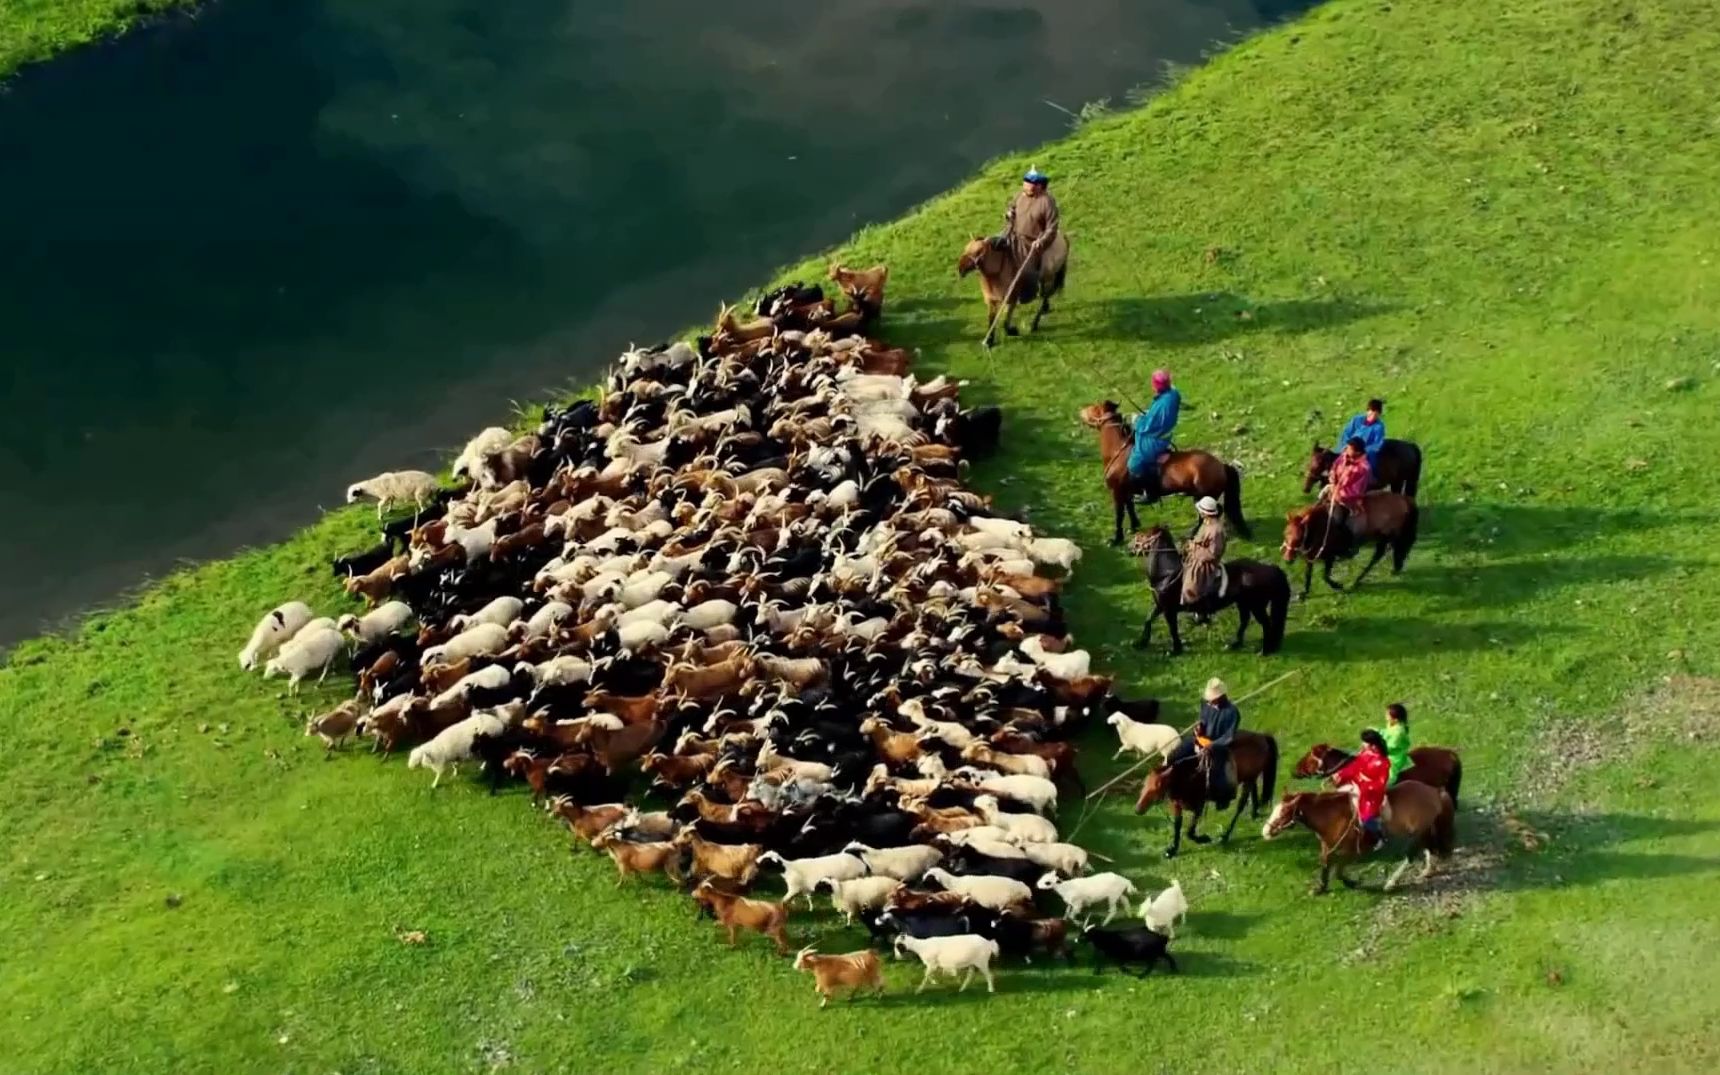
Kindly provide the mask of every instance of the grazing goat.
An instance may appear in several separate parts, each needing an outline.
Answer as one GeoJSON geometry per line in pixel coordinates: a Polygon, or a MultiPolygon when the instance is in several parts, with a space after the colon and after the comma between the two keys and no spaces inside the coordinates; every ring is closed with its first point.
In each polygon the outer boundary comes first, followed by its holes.
{"type": "Polygon", "coordinates": [[[1056,892],[1065,904],[1069,918],[1085,916],[1087,908],[1102,904],[1106,904],[1106,913],[1101,925],[1108,925],[1119,910],[1127,911],[1127,899],[1137,891],[1131,881],[1119,874],[1108,872],[1062,880],[1056,872],[1048,872],[1038,880],[1037,888],[1056,892]]]}
{"type": "Polygon", "coordinates": [[[985,977],[988,993],[995,993],[995,983],[990,963],[999,956],[1000,948],[996,941],[972,933],[950,936],[918,938],[903,934],[896,938],[894,945],[898,957],[905,948],[920,959],[926,970],[915,992],[919,993],[939,974],[947,974],[952,977],[965,970],[958,992],[965,990],[976,972],[985,977]]]}
{"type": "Polygon", "coordinates": [[[885,992],[879,956],[871,950],[863,950],[839,955],[820,955],[810,945],[797,953],[794,962],[795,970],[810,971],[814,977],[816,990],[821,998],[819,1008],[827,1007],[829,1001],[839,990],[847,989],[850,1002],[862,989],[869,989],[879,996],[885,992]]]}
{"type": "Polygon", "coordinates": [[[438,483],[434,476],[424,471],[407,470],[384,472],[374,477],[350,485],[347,490],[346,501],[354,504],[366,495],[377,499],[377,519],[381,518],[385,510],[395,502],[412,502],[416,511],[421,511],[425,504],[434,500],[438,491],[438,483]]]}
{"type": "Polygon", "coordinates": [[[772,903],[723,892],[707,879],[699,884],[693,891],[693,899],[707,909],[728,934],[729,947],[737,947],[737,931],[742,928],[754,930],[772,939],[775,943],[779,954],[787,954],[788,948],[785,931],[788,910],[785,903],[772,903]]]}
{"type": "Polygon", "coordinates": [[[1143,901],[1140,908],[1140,916],[1148,928],[1175,939],[1174,923],[1179,919],[1185,922],[1189,906],[1179,881],[1173,880],[1170,886],[1156,896],[1143,901]]]}
{"type": "Polygon", "coordinates": [[[249,671],[257,667],[258,662],[265,661],[283,646],[313,618],[314,611],[303,602],[291,601],[277,607],[263,617],[255,627],[246,645],[237,656],[240,670],[249,671]]]}

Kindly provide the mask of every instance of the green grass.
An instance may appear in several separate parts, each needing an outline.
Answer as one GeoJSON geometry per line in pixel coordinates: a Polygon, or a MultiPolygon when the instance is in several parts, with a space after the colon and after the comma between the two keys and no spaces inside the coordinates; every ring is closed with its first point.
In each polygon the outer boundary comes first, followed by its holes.
{"type": "MultiPolygon", "coordinates": [[[[1006,162],[899,222],[857,235],[844,257],[892,264],[888,337],[923,348],[923,367],[974,379],[969,397],[1007,407],[1007,450],[975,482],[1089,549],[1069,601],[1076,631],[1104,665],[1186,715],[1199,682],[1218,672],[1240,693],[1294,668],[1298,677],[1245,707],[1245,721],[1299,748],[1315,738],[1349,740],[1389,699],[1409,702],[1420,741],[1458,746],[1469,764],[1460,861],[1435,889],[1307,896],[1315,846],[1304,832],[1267,845],[1245,824],[1234,845],[1160,859],[1168,824],[1114,799],[1081,834],[1147,888],[1181,877],[1196,910],[1177,950],[1186,973],[1141,981],[1060,968],[1007,969],[998,995],[904,994],[918,976],[893,968],[888,1000],[816,1012],[809,985],[755,941],[729,953],[681,897],[648,884],[617,892],[607,863],[579,854],[517,794],[493,800],[461,782],[432,794],[424,777],[356,751],[325,762],[297,723],[336,689],[290,700],[232,665],[258,612],[290,595],[339,608],[323,559],[364,540],[365,513],[341,512],[283,544],[184,572],[65,637],[20,645],[0,679],[0,786],[6,789],[0,881],[0,1071],[313,1072],[780,1070],[1715,1070],[1720,802],[1712,777],[1719,576],[1709,464],[1720,455],[1716,85],[1720,18],[1696,0],[1447,0],[1439,5],[1341,1],[1230,52],[1142,111],[1103,120],[1029,157],[1051,170],[1075,244],[1069,292],[1039,337],[980,354],[981,310],[952,270],[959,238],[994,224],[1020,161],[1006,162]],[[1403,576],[1294,607],[1286,652],[1271,659],[1223,651],[1224,622],[1177,661],[1127,647],[1146,605],[1135,564],[1111,550],[1094,446],[1073,411],[1094,397],[1144,394],[1147,370],[1172,366],[1188,401],[1179,440],[1241,459],[1259,540],[1232,550],[1271,557],[1278,513],[1298,502],[1302,453],[1372,393],[1388,396],[1390,429],[1427,449],[1423,537],[1403,576]],[[1551,837],[1532,852],[1512,832],[1517,821],[1551,837]],[[426,930],[428,945],[399,944],[399,929],[426,930]]],[[[836,949],[854,942],[823,911],[794,920],[794,935],[836,949]]],[[[1108,770],[1095,743],[1089,781],[1108,770]]]]}
{"type": "Polygon", "coordinates": [[[84,44],[124,32],[140,21],[160,14],[193,6],[197,0],[7,0],[0,8],[0,85],[20,68],[84,44]]]}

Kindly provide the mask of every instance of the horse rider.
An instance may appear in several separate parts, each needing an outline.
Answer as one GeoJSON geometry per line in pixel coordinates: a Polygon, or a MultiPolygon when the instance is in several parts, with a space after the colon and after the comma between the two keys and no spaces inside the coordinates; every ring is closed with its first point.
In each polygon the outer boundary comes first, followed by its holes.
{"type": "Polygon", "coordinates": [[[1154,395],[1151,405],[1135,421],[1132,447],[1127,466],[1135,487],[1144,497],[1147,504],[1156,503],[1163,495],[1159,458],[1171,450],[1171,437],[1180,414],[1180,392],[1173,387],[1170,373],[1164,369],[1156,369],[1151,378],[1154,395]]]}
{"type": "Polygon", "coordinates": [[[1372,481],[1372,471],[1366,453],[1365,441],[1358,437],[1353,437],[1346,444],[1331,468],[1328,490],[1332,525],[1347,524],[1353,536],[1360,537],[1365,519],[1364,499],[1372,481]]]}
{"type": "Polygon", "coordinates": [[[1199,499],[1196,504],[1199,521],[1185,551],[1180,604],[1184,609],[1195,609],[1203,603],[1218,583],[1227,541],[1227,535],[1218,502],[1208,495],[1199,499]]]}
{"type": "Polygon", "coordinates": [[[1334,786],[1350,789],[1356,801],[1357,818],[1362,830],[1360,850],[1366,852],[1376,846],[1383,838],[1381,812],[1390,778],[1391,763],[1387,756],[1385,740],[1377,730],[1370,728],[1361,732],[1362,747],[1358,754],[1332,776],[1334,786]]]}
{"type": "Polygon", "coordinates": [[[1011,249],[1018,265],[1022,267],[1018,296],[1029,298],[1038,294],[1040,268],[1043,252],[1058,235],[1060,215],[1056,200],[1048,191],[1049,177],[1034,166],[1024,175],[1021,189],[1011,200],[1006,209],[1006,229],[996,242],[1011,249]]]}
{"type": "Polygon", "coordinates": [[[1379,455],[1386,437],[1383,415],[1384,403],[1380,398],[1368,400],[1365,411],[1350,418],[1336,443],[1340,445],[1346,445],[1353,439],[1361,439],[1370,467],[1377,471],[1379,455]]]}
{"type": "Polygon", "coordinates": [[[1230,749],[1241,722],[1239,711],[1229,699],[1226,684],[1214,676],[1207,683],[1203,692],[1203,702],[1193,734],[1184,736],[1167,760],[1168,764],[1177,764],[1194,757],[1206,769],[1209,798],[1218,809],[1229,805],[1234,784],[1230,770],[1230,749]]]}
{"type": "Polygon", "coordinates": [[[1391,703],[1386,708],[1387,723],[1382,735],[1387,756],[1390,763],[1389,783],[1395,785],[1403,772],[1412,766],[1409,721],[1406,707],[1400,703],[1391,703]]]}

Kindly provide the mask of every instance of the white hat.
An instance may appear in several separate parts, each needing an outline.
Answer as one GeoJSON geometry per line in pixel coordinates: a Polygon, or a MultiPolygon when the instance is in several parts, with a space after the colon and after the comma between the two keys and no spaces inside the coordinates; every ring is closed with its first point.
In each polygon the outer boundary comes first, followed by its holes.
{"type": "Polygon", "coordinates": [[[1207,682],[1203,694],[1203,700],[1211,702],[1228,694],[1228,690],[1226,685],[1220,678],[1214,677],[1207,682]]]}
{"type": "Polygon", "coordinates": [[[1220,506],[1216,500],[1209,496],[1204,496],[1197,501],[1195,506],[1198,512],[1203,515],[1212,516],[1217,516],[1220,512],[1220,506]]]}

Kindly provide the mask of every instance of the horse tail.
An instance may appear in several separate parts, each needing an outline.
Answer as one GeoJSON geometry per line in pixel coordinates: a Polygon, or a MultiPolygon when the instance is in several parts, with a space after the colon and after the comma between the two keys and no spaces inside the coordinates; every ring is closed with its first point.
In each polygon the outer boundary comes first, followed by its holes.
{"type": "Polygon", "coordinates": [[[1405,481],[1404,494],[1412,499],[1417,496],[1423,463],[1423,452],[1417,444],[1413,449],[1413,453],[1405,481]]]}
{"type": "Polygon", "coordinates": [[[1279,749],[1275,736],[1265,735],[1267,754],[1267,762],[1262,779],[1262,790],[1265,801],[1269,803],[1274,801],[1277,775],[1279,764],[1279,749]]]}
{"type": "Polygon", "coordinates": [[[1452,771],[1444,789],[1452,801],[1454,811],[1459,801],[1459,794],[1462,782],[1463,770],[1461,758],[1453,753],[1452,771]]]}
{"type": "Polygon", "coordinates": [[[1291,588],[1287,577],[1282,570],[1275,570],[1271,592],[1267,595],[1266,614],[1263,623],[1263,636],[1262,655],[1269,655],[1278,651],[1282,646],[1286,631],[1288,614],[1291,597],[1291,588]]]}
{"type": "Polygon", "coordinates": [[[1251,531],[1244,516],[1241,500],[1241,475],[1234,465],[1225,464],[1225,487],[1223,495],[1223,508],[1228,519],[1239,535],[1245,538],[1251,538],[1251,531]]]}
{"type": "Polygon", "coordinates": [[[1408,556],[1418,537],[1419,515],[1419,506],[1411,499],[1402,525],[1392,541],[1393,555],[1393,574],[1401,571],[1408,556]]]}

